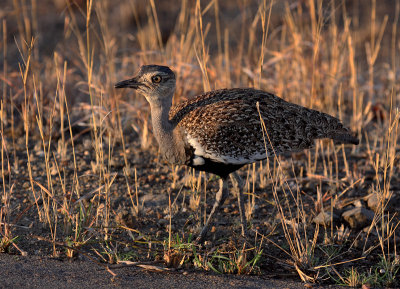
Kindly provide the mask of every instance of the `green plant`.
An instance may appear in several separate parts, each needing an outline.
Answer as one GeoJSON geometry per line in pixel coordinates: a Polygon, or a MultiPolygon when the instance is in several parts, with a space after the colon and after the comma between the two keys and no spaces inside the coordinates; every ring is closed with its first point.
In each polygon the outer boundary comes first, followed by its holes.
{"type": "Polygon", "coordinates": [[[365,278],[364,282],[376,287],[392,287],[398,285],[396,282],[399,276],[400,264],[398,256],[381,256],[379,262],[374,266],[365,274],[365,278]]]}

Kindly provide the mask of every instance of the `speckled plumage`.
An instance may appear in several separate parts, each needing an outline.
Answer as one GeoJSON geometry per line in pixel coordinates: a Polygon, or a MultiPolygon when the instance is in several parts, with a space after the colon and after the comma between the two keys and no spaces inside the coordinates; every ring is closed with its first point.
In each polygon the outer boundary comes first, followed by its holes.
{"type": "Polygon", "coordinates": [[[242,165],[266,158],[275,154],[300,151],[312,147],[316,138],[331,138],[340,141],[353,143],[357,142],[342,125],[339,120],[327,114],[289,103],[274,95],[263,91],[249,88],[235,88],[218,90],[205,93],[190,100],[183,102],[172,108],[169,115],[172,123],[176,124],[178,128],[182,128],[184,137],[195,139],[203,149],[202,156],[221,163],[242,165]],[[264,133],[262,123],[260,119],[261,114],[265,128],[264,133]]]}
{"type": "MultiPolygon", "coordinates": [[[[175,74],[166,66],[149,65],[141,67],[136,77],[117,83],[116,88],[130,87],[135,89],[145,96],[151,108],[153,131],[158,142],[161,153],[168,162],[175,164],[184,164],[200,170],[220,175],[220,189],[216,195],[216,200],[209,216],[198,238],[199,242],[203,240],[206,234],[213,215],[222,205],[228,194],[227,185],[228,176],[232,177],[233,183],[240,184],[240,179],[232,173],[244,165],[275,155],[299,151],[312,147],[316,139],[331,138],[337,143],[347,143],[358,144],[358,140],[352,136],[339,120],[330,115],[287,102],[277,96],[263,91],[250,88],[239,88],[210,91],[175,106],[171,108],[176,82],[175,74]]],[[[242,191],[238,188],[238,200],[242,229],[242,235],[246,235],[247,229],[244,211],[244,201],[242,191]]]]}

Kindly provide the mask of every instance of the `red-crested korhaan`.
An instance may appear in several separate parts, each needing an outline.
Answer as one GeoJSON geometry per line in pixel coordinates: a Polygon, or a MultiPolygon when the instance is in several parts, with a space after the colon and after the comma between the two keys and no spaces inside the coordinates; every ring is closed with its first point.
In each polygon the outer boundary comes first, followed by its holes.
{"type": "Polygon", "coordinates": [[[330,139],[339,144],[358,144],[359,142],[339,120],[331,115],[290,103],[268,92],[251,88],[243,88],[223,89],[207,92],[171,107],[176,85],[176,78],[174,73],[169,67],[156,65],[143,65],[134,78],[115,83],[115,88],[133,88],[145,97],[150,105],[153,131],[158,142],[160,151],[166,161],[172,164],[185,165],[220,176],[219,187],[213,207],[202,230],[196,240],[200,242],[204,241],[214,214],[224,202],[228,194],[228,176],[237,189],[238,202],[241,221],[242,235],[247,236],[247,227],[244,209],[244,201],[239,178],[234,172],[245,165],[284,153],[296,152],[312,147],[316,139],[330,139]]]}

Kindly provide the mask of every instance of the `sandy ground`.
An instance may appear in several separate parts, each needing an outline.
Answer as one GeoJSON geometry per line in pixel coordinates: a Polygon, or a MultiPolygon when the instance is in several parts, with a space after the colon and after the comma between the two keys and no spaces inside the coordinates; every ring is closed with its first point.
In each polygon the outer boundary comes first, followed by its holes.
{"type": "MultiPolygon", "coordinates": [[[[0,288],[111,288],[172,288],[230,288],[308,288],[302,283],[289,280],[279,280],[256,276],[218,275],[202,272],[191,272],[187,274],[183,271],[177,272],[155,272],[136,267],[122,267],[111,269],[118,275],[113,278],[111,274],[103,267],[95,263],[88,261],[75,261],[69,262],[56,259],[33,256],[24,257],[15,255],[0,254],[0,288]]],[[[342,288],[339,286],[313,286],[313,288],[342,288]]]]}

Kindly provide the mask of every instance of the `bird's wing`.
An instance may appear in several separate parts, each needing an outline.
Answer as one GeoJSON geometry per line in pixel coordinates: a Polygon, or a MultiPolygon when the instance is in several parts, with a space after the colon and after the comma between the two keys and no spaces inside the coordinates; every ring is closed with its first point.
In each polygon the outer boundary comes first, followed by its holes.
{"type": "Polygon", "coordinates": [[[171,113],[171,119],[175,119],[177,125],[185,130],[187,141],[195,150],[194,155],[209,158],[215,161],[226,163],[243,164],[266,158],[267,154],[265,147],[269,148],[270,154],[272,152],[270,144],[265,145],[264,141],[262,128],[258,111],[256,106],[257,100],[263,100],[264,103],[271,102],[271,97],[276,98],[264,92],[260,96],[260,92],[252,89],[233,89],[227,90],[214,91],[200,96],[192,100],[183,103],[174,108],[171,113]]]}

